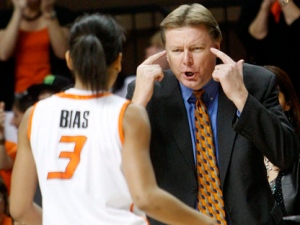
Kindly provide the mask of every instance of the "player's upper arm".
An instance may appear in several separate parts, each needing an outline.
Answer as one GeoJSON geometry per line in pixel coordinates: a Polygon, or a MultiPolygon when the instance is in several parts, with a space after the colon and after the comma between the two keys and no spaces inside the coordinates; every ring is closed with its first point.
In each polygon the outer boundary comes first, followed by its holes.
{"type": "Polygon", "coordinates": [[[150,134],[151,132],[149,120],[147,112],[144,107],[138,105],[130,104],[125,112],[123,122],[124,138],[124,142],[122,152],[122,166],[125,177],[132,197],[135,204],[141,209],[146,207],[153,192],[157,187],[157,185],[150,157],[150,134]]]}

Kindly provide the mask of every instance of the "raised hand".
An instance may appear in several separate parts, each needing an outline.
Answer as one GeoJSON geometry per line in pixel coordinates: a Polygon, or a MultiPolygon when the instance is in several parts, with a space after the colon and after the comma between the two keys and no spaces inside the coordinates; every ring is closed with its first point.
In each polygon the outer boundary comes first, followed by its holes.
{"type": "Polygon", "coordinates": [[[41,0],[41,12],[44,13],[42,14],[47,16],[45,17],[50,17],[54,10],[54,8],[55,0],[41,0]]]}
{"type": "Polygon", "coordinates": [[[240,60],[236,62],[223,52],[215,48],[211,48],[211,52],[215,55],[222,60],[223,64],[216,65],[214,70],[212,76],[214,80],[220,82],[224,92],[229,99],[234,103],[240,112],[241,112],[245,104],[248,94],[248,92],[244,84],[243,79],[243,66],[244,60],[240,60]]]}
{"type": "Polygon", "coordinates": [[[153,89],[155,81],[160,81],[162,80],[164,75],[161,66],[157,64],[155,64],[156,61],[161,58],[166,56],[166,51],[162,51],[149,57],[141,64],[137,67],[136,81],[134,94],[133,95],[132,102],[145,106],[146,106],[149,101],[151,98],[153,93],[153,89]]]}
{"type": "Polygon", "coordinates": [[[275,1],[278,1],[276,0],[263,0],[261,4],[261,9],[268,10],[269,11],[272,5],[275,1]]]}
{"type": "Polygon", "coordinates": [[[27,0],[12,0],[13,6],[14,4],[14,9],[23,11],[26,7],[27,5],[27,0]]]}

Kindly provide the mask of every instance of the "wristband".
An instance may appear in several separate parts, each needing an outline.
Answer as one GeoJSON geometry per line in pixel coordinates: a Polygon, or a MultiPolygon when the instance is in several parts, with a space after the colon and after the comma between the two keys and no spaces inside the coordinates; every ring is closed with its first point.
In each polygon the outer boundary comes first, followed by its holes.
{"type": "Polygon", "coordinates": [[[5,141],[4,137],[3,139],[0,139],[0,145],[4,145],[5,141]]]}

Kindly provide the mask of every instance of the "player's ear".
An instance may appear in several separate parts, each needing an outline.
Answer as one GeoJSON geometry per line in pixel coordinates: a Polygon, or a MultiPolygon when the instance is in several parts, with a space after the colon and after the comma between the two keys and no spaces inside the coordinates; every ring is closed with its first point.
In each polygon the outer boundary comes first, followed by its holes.
{"type": "Polygon", "coordinates": [[[72,71],[73,69],[72,61],[70,55],[70,51],[68,51],[70,50],[66,51],[65,55],[66,63],[69,69],[72,71]]]}
{"type": "Polygon", "coordinates": [[[114,68],[115,69],[119,72],[117,73],[120,73],[122,69],[122,58],[123,56],[121,52],[120,52],[117,57],[117,58],[112,64],[112,65],[114,68]]]}

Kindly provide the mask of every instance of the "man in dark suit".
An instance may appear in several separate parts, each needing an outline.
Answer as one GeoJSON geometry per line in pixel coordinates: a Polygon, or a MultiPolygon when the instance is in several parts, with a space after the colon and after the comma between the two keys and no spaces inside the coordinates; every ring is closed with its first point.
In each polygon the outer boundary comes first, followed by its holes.
{"type": "MultiPolygon", "coordinates": [[[[291,167],[299,152],[299,145],[298,140],[291,126],[286,118],[278,101],[278,92],[274,75],[263,68],[245,63],[241,60],[236,62],[220,50],[222,36],[218,24],[210,12],[200,4],[181,5],[172,12],[161,22],[162,36],[166,51],[154,55],[145,60],[137,69],[137,80],[129,85],[127,97],[135,103],[147,106],[152,129],[151,144],[151,156],[157,180],[159,186],[168,191],[192,207],[196,208],[198,204],[197,196],[198,188],[196,168],[196,144],[194,118],[194,112],[195,106],[189,100],[194,90],[204,89],[205,93],[204,99],[210,118],[220,179],[226,217],[226,221],[218,224],[238,225],[267,224],[282,224],[282,215],[272,196],[267,179],[263,158],[267,157],[282,170],[291,167]],[[158,58],[167,57],[171,70],[163,71],[155,62],[158,58]],[[223,63],[215,64],[218,57],[223,63]]],[[[151,219],[151,225],[162,224],[151,219]]],[[[213,211],[210,216],[216,218],[213,211]]]]}

